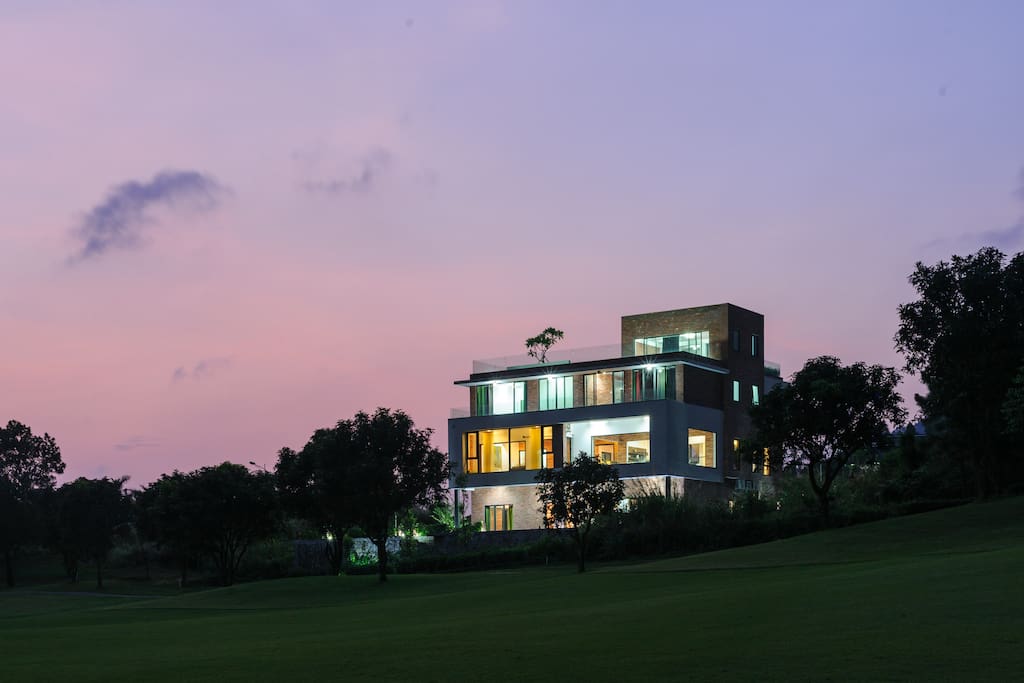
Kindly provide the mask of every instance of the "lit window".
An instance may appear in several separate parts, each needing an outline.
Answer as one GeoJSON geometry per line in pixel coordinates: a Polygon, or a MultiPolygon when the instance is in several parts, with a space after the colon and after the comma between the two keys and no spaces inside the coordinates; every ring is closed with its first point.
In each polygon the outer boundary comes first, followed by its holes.
{"type": "Polygon", "coordinates": [[[539,399],[538,410],[549,410],[573,407],[573,379],[571,375],[564,377],[551,377],[539,379],[539,399]]]}
{"type": "Polygon", "coordinates": [[[493,414],[499,415],[526,412],[526,382],[501,382],[493,384],[492,390],[493,402],[493,414]]]}
{"type": "Polygon", "coordinates": [[[688,429],[689,464],[702,467],[707,467],[712,468],[716,467],[716,453],[715,442],[716,440],[714,432],[696,429],[688,429]]]}
{"type": "Polygon", "coordinates": [[[756,385],[752,385],[751,390],[752,388],[752,405],[759,405],[759,387],[756,385]]]}
{"type": "Polygon", "coordinates": [[[737,379],[732,382],[732,397],[734,402],[740,402],[740,383],[737,379]]]}
{"type": "Polygon", "coordinates": [[[513,516],[512,511],[514,507],[510,504],[492,505],[484,507],[484,527],[486,531],[503,531],[512,530],[513,516]]]}

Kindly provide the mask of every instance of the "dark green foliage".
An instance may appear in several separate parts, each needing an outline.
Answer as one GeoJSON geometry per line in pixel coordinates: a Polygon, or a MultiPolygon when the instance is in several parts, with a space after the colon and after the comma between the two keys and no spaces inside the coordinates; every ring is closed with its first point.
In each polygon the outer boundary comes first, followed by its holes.
{"type": "Polygon", "coordinates": [[[930,267],[918,262],[909,279],[920,299],[899,307],[900,326],[895,337],[896,347],[906,358],[906,370],[919,373],[930,393],[916,398],[928,421],[942,421],[944,429],[931,435],[944,443],[944,450],[958,453],[974,482],[976,494],[983,497],[1004,491],[1024,476],[1024,458],[1008,427],[1013,411],[1011,388],[1013,379],[1024,362],[1024,252],[1009,259],[997,249],[988,246],[969,256],[955,256],[930,267]]]}
{"type": "Polygon", "coordinates": [[[548,327],[538,335],[527,339],[525,343],[528,351],[528,355],[535,358],[541,363],[546,363],[546,354],[549,348],[564,337],[564,332],[553,327],[548,327]]]}
{"type": "Polygon", "coordinates": [[[903,422],[906,418],[896,387],[900,378],[894,369],[860,363],[844,367],[836,357],[824,356],[808,361],[793,377],[790,383],[779,387],[766,395],[759,406],[754,406],[749,410],[756,437],[744,442],[747,458],[756,458],[767,449],[769,453],[782,455],[785,466],[805,471],[818,501],[821,513],[827,520],[830,509],[830,488],[851,458],[860,451],[876,451],[888,446],[890,426],[903,422]]]}
{"type": "Polygon", "coordinates": [[[578,572],[584,572],[588,536],[595,521],[601,516],[610,514],[624,498],[624,485],[620,479],[616,468],[604,465],[583,451],[572,462],[559,469],[542,469],[535,478],[538,483],[538,500],[547,527],[570,527],[578,553],[578,572]]]}
{"type": "MultiPolygon", "coordinates": [[[[449,471],[447,456],[430,445],[431,429],[416,429],[413,421],[402,411],[379,408],[371,415],[361,411],[352,419],[339,421],[334,428],[318,430],[299,454],[286,448],[281,451],[277,468],[278,480],[297,514],[305,514],[338,539],[344,537],[344,529],[356,525],[361,527],[378,548],[379,580],[386,581],[388,558],[386,544],[395,516],[417,506],[431,506],[441,499],[449,471]]],[[[335,544],[332,566],[340,568],[343,553],[335,544]]]]}
{"type": "Polygon", "coordinates": [[[42,534],[41,514],[38,502],[41,493],[54,489],[55,475],[64,472],[65,466],[55,440],[48,434],[34,435],[29,427],[11,419],[5,427],[0,427],[0,550],[4,557],[7,586],[14,586],[14,555],[19,547],[33,540],[41,540],[42,534]]]}
{"type": "Polygon", "coordinates": [[[103,589],[103,569],[108,553],[114,547],[116,529],[128,522],[130,516],[129,501],[122,488],[128,477],[117,479],[104,478],[100,479],[79,478],[60,487],[54,496],[55,510],[55,528],[54,543],[62,556],[70,579],[76,582],[79,562],[83,559],[90,559],[95,565],[97,588],[103,589]]]}
{"type": "Polygon", "coordinates": [[[246,552],[253,543],[269,537],[275,530],[279,520],[277,499],[272,475],[264,472],[251,472],[243,466],[225,462],[218,466],[202,468],[186,474],[178,472],[164,476],[139,494],[140,528],[146,536],[172,550],[180,562],[183,584],[190,561],[201,554],[213,562],[224,586],[233,583],[246,552]]]}

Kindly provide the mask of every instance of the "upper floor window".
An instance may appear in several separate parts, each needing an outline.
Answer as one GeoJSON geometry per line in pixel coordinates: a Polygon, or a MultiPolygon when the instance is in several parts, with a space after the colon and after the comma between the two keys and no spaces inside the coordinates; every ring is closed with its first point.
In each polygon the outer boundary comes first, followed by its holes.
{"type": "Polygon", "coordinates": [[[737,380],[733,380],[732,385],[732,399],[735,403],[740,401],[740,382],[737,380]]]}
{"type": "Polygon", "coordinates": [[[737,329],[733,329],[730,336],[731,338],[731,346],[732,350],[736,352],[740,351],[740,331],[737,329]]]}
{"type": "Polygon", "coordinates": [[[756,385],[752,385],[751,390],[752,388],[752,405],[758,406],[760,401],[759,392],[759,387],[756,385]]]}
{"type": "Polygon", "coordinates": [[[694,332],[634,339],[634,355],[649,355],[682,351],[710,358],[710,334],[708,330],[694,332]]]}
{"type": "Polygon", "coordinates": [[[758,356],[759,352],[760,343],[760,339],[758,334],[753,334],[751,337],[751,356],[754,357],[758,356]]]}
{"type": "Polygon", "coordinates": [[[633,401],[665,399],[676,399],[675,367],[652,367],[633,371],[633,401]]]}
{"type": "Polygon", "coordinates": [[[497,415],[501,414],[522,413],[526,411],[526,383],[522,381],[516,382],[499,382],[492,385],[493,409],[493,414],[497,415]]]}
{"type": "Polygon", "coordinates": [[[547,410],[567,408],[573,407],[573,376],[541,378],[539,382],[539,410],[547,410]]]}
{"type": "Polygon", "coordinates": [[[584,375],[584,397],[585,405],[604,405],[614,403],[622,403],[625,399],[625,375],[624,371],[611,371],[584,375]]]}

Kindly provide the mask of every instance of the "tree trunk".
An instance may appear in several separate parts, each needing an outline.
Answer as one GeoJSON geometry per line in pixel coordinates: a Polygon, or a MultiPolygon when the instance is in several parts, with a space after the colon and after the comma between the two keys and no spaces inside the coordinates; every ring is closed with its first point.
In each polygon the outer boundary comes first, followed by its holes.
{"type": "Polygon", "coordinates": [[[387,567],[388,559],[387,542],[388,538],[385,534],[380,540],[375,542],[377,547],[378,561],[378,574],[380,582],[386,582],[387,578],[387,567]]]}
{"type": "Polygon", "coordinates": [[[14,569],[13,564],[13,554],[10,549],[6,549],[4,552],[6,579],[7,587],[14,587],[15,585],[14,569]]]}

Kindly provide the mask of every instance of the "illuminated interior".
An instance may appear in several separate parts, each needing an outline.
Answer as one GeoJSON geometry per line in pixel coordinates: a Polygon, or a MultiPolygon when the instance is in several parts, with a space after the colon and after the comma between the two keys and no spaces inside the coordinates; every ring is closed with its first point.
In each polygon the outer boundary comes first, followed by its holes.
{"type": "Polygon", "coordinates": [[[505,429],[484,430],[464,434],[463,445],[464,471],[469,474],[541,469],[542,462],[547,461],[554,465],[553,427],[528,426],[505,429]]]}
{"type": "Polygon", "coordinates": [[[634,355],[648,355],[682,351],[710,358],[710,335],[708,330],[696,332],[688,332],[680,334],[655,337],[639,338],[634,340],[634,355]]]}
{"type": "Polygon", "coordinates": [[[650,462],[650,418],[646,416],[639,416],[601,420],[591,420],[566,424],[566,462],[582,450],[592,455],[601,462],[607,464],[634,464],[650,462]]]}
{"type": "Polygon", "coordinates": [[[692,428],[688,430],[689,464],[702,467],[707,467],[712,468],[716,467],[716,451],[715,444],[716,438],[713,432],[696,429],[692,428]]]}

